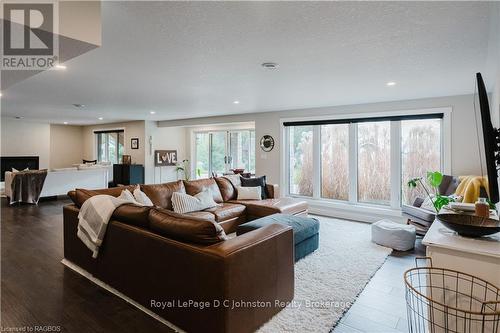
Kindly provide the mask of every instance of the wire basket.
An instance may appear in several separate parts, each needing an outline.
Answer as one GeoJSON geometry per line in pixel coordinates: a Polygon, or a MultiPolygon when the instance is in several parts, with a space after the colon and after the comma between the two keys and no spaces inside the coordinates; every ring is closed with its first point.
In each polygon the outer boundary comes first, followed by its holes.
{"type": "Polygon", "coordinates": [[[407,307],[408,331],[412,333],[430,332],[435,333],[445,332],[453,333],[457,332],[470,333],[500,333],[500,292],[499,288],[480,278],[454,270],[433,267],[431,258],[416,258],[416,267],[408,270],[404,273],[405,287],[405,295],[407,307]],[[418,260],[428,260],[431,266],[423,267],[418,267],[418,260]]]}

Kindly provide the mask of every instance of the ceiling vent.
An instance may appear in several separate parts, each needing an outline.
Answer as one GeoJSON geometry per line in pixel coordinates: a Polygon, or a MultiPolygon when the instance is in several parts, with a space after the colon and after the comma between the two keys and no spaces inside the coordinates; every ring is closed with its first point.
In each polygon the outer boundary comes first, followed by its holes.
{"type": "Polygon", "coordinates": [[[271,62],[265,62],[267,63],[262,63],[262,65],[261,66],[267,69],[274,70],[272,69],[277,69],[279,66],[279,64],[271,62]]]}

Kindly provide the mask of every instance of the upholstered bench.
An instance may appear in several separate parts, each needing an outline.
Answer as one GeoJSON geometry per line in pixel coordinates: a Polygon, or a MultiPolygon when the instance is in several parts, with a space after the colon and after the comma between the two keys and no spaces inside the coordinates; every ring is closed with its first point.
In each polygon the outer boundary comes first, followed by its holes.
{"type": "Polygon", "coordinates": [[[264,217],[239,225],[236,232],[238,236],[243,234],[260,228],[270,224],[279,224],[292,227],[294,235],[295,255],[295,262],[303,258],[316,250],[319,246],[319,221],[314,218],[309,218],[301,216],[297,216],[284,214],[275,214],[264,217]]]}

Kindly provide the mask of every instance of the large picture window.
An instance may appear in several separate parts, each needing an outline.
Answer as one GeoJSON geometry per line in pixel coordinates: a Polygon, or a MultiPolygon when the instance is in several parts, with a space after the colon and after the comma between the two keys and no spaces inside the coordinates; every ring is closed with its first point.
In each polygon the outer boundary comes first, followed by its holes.
{"type": "Polygon", "coordinates": [[[424,177],[427,171],[434,170],[443,171],[443,114],[418,114],[414,116],[400,116],[352,119],[285,122],[287,146],[286,167],[288,195],[312,198],[391,207],[397,208],[404,204],[412,203],[415,197],[424,195],[407,187],[408,179],[416,177],[424,177]]]}
{"type": "Polygon", "coordinates": [[[97,146],[97,160],[100,162],[109,162],[113,164],[121,163],[124,150],[124,130],[110,130],[106,131],[98,131],[94,132],[96,136],[97,146]]]}

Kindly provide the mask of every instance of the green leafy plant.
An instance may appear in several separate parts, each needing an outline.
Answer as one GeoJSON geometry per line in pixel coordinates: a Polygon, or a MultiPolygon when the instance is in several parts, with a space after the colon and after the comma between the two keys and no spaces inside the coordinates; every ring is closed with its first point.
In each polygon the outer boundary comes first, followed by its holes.
{"type": "Polygon", "coordinates": [[[486,200],[488,204],[490,209],[496,210],[496,205],[488,198],[486,198],[486,200]]]}
{"type": "Polygon", "coordinates": [[[188,159],[184,159],[184,160],[176,165],[177,178],[179,179],[179,174],[181,171],[184,177],[184,180],[189,181],[190,179],[190,166],[189,161],[188,159]]]}
{"type": "Polygon", "coordinates": [[[422,177],[413,178],[408,181],[407,185],[411,188],[415,188],[420,185],[425,191],[432,203],[436,211],[439,212],[441,208],[445,206],[454,201],[454,199],[447,196],[440,195],[438,192],[438,188],[443,180],[443,175],[439,172],[435,171],[433,172],[429,171],[426,176],[426,180],[428,184],[434,191],[434,198],[431,194],[429,190],[425,184],[422,177]]]}

